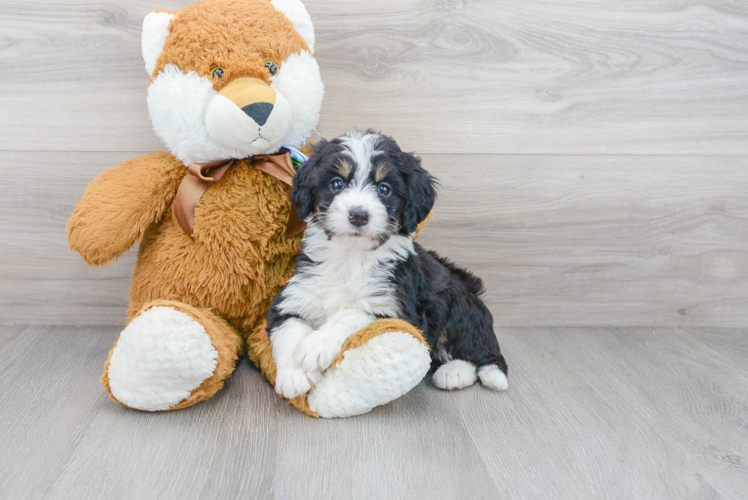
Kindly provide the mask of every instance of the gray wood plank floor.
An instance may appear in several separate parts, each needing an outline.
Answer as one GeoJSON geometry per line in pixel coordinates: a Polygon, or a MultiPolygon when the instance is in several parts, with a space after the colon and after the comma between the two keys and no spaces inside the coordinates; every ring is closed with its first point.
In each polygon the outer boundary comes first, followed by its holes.
{"type": "Polygon", "coordinates": [[[0,327],[0,498],[152,499],[265,498],[285,499],[410,498],[747,498],[748,483],[748,330],[683,328],[507,328],[497,331],[511,366],[509,392],[500,395],[476,386],[453,394],[437,391],[426,381],[400,400],[360,417],[343,420],[314,420],[279,400],[258,372],[244,360],[226,388],[210,401],[180,412],[153,414],[124,409],[108,399],[97,381],[104,359],[118,332],[117,327],[0,327]]]}

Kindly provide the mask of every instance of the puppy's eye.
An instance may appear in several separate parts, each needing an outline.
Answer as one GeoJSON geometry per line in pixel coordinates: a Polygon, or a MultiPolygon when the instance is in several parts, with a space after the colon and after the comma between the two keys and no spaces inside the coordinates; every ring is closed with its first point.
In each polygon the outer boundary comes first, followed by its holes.
{"type": "Polygon", "coordinates": [[[224,69],[219,67],[217,67],[211,70],[211,77],[215,79],[222,79],[222,78],[224,74],[224,69]]]}
{"type": "Polygon", "coordinates": [[[330,186],[331,189],[336,192],[342,190],[344,186],[344,184],[343,180],[339,178],[336,178],[331,181],[330,186]]]}
{"type": "Polygon", "coordinates": [[[279,67],[278,64],[273,61],[268,61],[264,63],[264,67],[268,70],[271,76],[273,76],[277,75],[279,71],[279,67]]]}
{"type": "Polygon", "coordinates": [[[380,196],[384,197],[388,197],[391,193],[391,186],[387,183],[382,182],[378,186],[378,192],[380,196]]]}

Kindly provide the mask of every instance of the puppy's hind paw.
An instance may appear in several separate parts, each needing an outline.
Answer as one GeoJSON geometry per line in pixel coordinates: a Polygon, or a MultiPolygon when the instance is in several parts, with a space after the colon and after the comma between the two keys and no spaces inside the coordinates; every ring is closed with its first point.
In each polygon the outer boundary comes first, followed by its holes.
{"type": "Polygon", "coordinates": [[[478,377],[480,378],[481,384],[485,387],[495,391],[504,391],[508,389],[508,380],[506,375],[497,365],[491,364],[493,365],[486,365],[478,369],[478,377]]]}
{"type": "Polygon", "coordinates": [[[466,361],[457,359],[449,362],[439,367],[433,375],[432,380],[435,387],[445,390],[459,390],[473,385],[477,381],[476,372],[476,368],[474,364],[466,361]]]}

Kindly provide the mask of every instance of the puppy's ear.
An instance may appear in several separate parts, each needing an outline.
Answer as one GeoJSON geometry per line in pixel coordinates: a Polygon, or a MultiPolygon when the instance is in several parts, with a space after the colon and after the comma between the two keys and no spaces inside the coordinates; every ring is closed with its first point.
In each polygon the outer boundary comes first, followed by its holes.
{"type": "Polygon", "coordinates": [[[328,142],[323,140],[313,146],[313,152],[308,162],[302,166],[295,176],[293,182],[291,197],[292,201],[296,207],[299,220],[303,221],[313,210],[315,201],[314,196],[314,178],[313,173],[322,157],[321,151],[328,142]]]}
{"type": "Polygon", "coordinates": [[[401,233],[409,234],[415,231],[418,225],[427,217],[435,202],[437,180],[422,168],[420,159],[412,154],[403,152],[402,156],[404,177],[406,184],[406,198],[401,217],[401,233]]]}

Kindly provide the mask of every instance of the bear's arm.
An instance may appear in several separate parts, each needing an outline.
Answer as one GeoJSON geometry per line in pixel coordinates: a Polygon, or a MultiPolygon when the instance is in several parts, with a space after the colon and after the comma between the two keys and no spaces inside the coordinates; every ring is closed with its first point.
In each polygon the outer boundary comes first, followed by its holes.
{"type": "Polygon", "coordinates": [[[187,172],[187,168],[174,156],[166,152],[154,152],[141,157],[126,161],[115,167],[108,169],[90,183],[85,193],[78,201],[67,226],[70,249],[78,251],[87,263],[93,265],[103,265],[120,256],[141,240],[148,226],[162,217],[172,202],[182,179],[187,172]]]}

